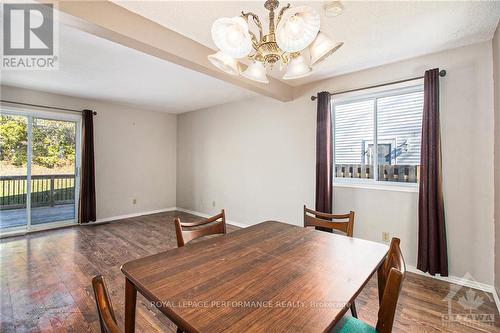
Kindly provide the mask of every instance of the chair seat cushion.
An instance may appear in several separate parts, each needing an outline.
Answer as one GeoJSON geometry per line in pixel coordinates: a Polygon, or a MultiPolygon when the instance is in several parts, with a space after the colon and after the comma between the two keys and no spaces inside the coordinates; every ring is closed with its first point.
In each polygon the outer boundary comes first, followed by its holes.
{"type": "Polygon", "coordinates": [[[331,333],[376,333],[376,329],[371,326],[356,318],[349,316],[344,316],[330,332],[331,333]]]}

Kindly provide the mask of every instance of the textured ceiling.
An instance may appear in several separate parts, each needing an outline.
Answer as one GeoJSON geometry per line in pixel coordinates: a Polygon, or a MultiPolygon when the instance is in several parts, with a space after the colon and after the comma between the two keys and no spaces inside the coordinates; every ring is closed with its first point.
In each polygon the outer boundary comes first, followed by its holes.
{"type": "MultiPolygon", "coordinates": [[[[331,18],[325,17],[323,9],[325,1],[309,1],[305,2],[291,1],[292,5],[307,4],[317,9],[321,15],[321,29],[333,39],[346,43],[340,50],[317,67],[310,77],[286,82],[293,85],[298,85],[329,77],[435,52],[491,39],[500,16],[500,1],[486,1],[482,2],[466,1],[342,1],[344,9],[340,16],[331,18]]],[[[243,10],[256,12],[265,21],[267,11],[263,8],[264,1],[114,1],[122,6],[184,35],[215,50],[210,34],[211,23],[217,18],[236,16],[243,10]]],[[[280,78],[279,72],[275,69],[273,76],[280,78]]]]}
{"type": "MultiPolygon", "coordinates": [[[[63,25],[60,30],[60,71],[2,71],[0,80],[3,84],[80,97],[112,101],[156,110],[179,113],[248,98],[256,94],[230,84],[109,41],[63,25]]],[[[471,1],[458,2],[420,1],[394,2],[342,2],[344,9],[342,15],[332,18],[326,18],[323,11],[324,1],[291,2],[295,5],[308,3],[320,12],[322,20],[322,30],[335,40],[345,42],[344,46],[326,61],[315,68],[313,75],[302,79],[286,82],[293,85],[298,85],[337,75],[491,39],[500,17],[500,1],[475,2],[471,1]]],[[[215,49],[210,36],[210,28],[213,21],[220,17],[236,16],[243,10],[256,12],[265,21],[267,11],[262,7],[263,1],[129,1],[118,3],[123,6],[207,46],[215,49]]],[[[272,74],[279,79],[280,73],[276,68],[272,74]]]]}

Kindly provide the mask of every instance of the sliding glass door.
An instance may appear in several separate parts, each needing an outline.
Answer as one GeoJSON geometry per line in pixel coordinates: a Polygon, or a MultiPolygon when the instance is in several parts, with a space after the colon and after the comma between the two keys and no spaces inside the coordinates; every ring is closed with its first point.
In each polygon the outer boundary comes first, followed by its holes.
{"type": "Polygon", "coordinates": [[[31,226],[55,222],[74,220],[76,211],[75,204],[75,177],[76,169],[75,160],[77,147],[76,142],[77,123],[72,121],[46,119],[33,117],[32,127],[31,194],[31,226]]]}
{"type": "Polygon", "coordinates": [[[0,118],[0,232],[8,230],[25,230],[28,224],[28,213],[27,209],[28,197],[28,166],[27,162],[28,156],[28,128],[29,118],[26,116],[1,113],[0,118]]]}
{"type": "Polygon", "coordinates": [[[23,111],[2,110],[0,117],[0,161],[1,165],[0,178],[0,229],[2,233],[50,228],[77,222],[79,182],[78,175],[79,158],[80,116],[64,115],[23,111]]]}

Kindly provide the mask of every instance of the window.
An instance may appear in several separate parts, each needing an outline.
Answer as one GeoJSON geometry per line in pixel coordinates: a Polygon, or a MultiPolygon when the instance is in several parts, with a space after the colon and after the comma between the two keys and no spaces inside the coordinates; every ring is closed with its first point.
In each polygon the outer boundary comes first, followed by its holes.
{"type": "Polygon", "coordinates": [[[423,102],[423,92],[422,85],[353,99],[333,99],[332,106],[334,126],[334,159],[336,180],[342,182],[369,182],[416,183],[419,177],[420,151],[423,102]]]}

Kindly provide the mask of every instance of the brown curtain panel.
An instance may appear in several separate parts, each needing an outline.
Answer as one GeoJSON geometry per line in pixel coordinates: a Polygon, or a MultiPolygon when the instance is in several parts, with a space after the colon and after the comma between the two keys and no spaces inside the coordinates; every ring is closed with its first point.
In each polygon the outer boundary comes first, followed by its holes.
{"type": "Polygon", "coordinates": [[[330,100],[330,93],[326,92],[320,92],[317,96],[317,124],[316,147],[316,185],[315,210],[321,212],[328,213],[332,213],[333,170],[332,166],[333,162],[332,118],[330,100]]]}
{"type": "Polygon", "coordinates": [[[96,221],[96,207],[95,184],[94,144],[93,115],[93,110],[84,110],[83,113],[82,140],[82,156],[81,171],[80,178],[81,176],[80,197],[80,210],[79,215],[80,219],[80,223],[87,223],[91,221],[96,221]]]}
{"type": "Polygon", "coordinates": [[[448,276],[447,242],[446,238],[445,217],[442,184],[441,155],[439,101],[439,69],[433,69],[425,72],[424,81],[424,103],[422,127],[421,156],[419,193],[419,223],[417,268],[424,272],[428,272],[433,275],[438,274],[442,276],[448,276]]]}

